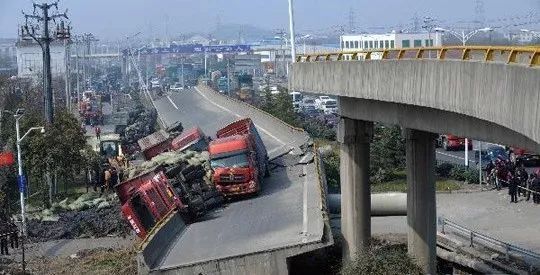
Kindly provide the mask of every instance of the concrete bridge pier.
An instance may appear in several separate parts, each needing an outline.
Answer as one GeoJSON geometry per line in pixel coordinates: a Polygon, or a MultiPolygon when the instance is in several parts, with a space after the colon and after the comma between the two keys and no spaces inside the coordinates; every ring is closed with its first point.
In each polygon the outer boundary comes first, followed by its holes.
{"type": "Polygon", "coordinates": [[[341,208],[341,228],[344,240],[343,243],[343,260],[346,262],[354,258],[356,254],[361,253],[363,249],[368,248],[371,235],[371,205],[369,176],[370,156],[370,144],[373,134],[373,122],[352,119],[343,117],[340,121],[337,134],[340,145],[340,178],[342,199],[341,208]]]}
{"type": "Polygon", "coordinates": [[[435,165],[436,161],[435,154],[435,144],[436,134],[412,129],[405,129],[406,147],[406,158],[407,180],[408,187],[407,196],[408,247],[408,252],[417,262],[426,274],[436,274],[436,208],[435,165]]]}

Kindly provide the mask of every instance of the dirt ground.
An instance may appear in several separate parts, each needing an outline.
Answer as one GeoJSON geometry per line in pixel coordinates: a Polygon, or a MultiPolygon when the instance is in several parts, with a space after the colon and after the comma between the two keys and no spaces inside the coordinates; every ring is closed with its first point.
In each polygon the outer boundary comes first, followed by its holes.
{"type": "MultiPolygon", "coordinates": [[[[27,262],[26,274],[67,274],[105,274],[126,275],[137,274],[136,253],[134,247],[129,248],[115,249],[105,249],[101,248],[89,250],[83,250],[71,256],[55,257],[43,257],[31,259],[27,262]]],[[[23,274],[21,268],[20,263],[5,258],[0,260],[0,274],[23,274]]]]}

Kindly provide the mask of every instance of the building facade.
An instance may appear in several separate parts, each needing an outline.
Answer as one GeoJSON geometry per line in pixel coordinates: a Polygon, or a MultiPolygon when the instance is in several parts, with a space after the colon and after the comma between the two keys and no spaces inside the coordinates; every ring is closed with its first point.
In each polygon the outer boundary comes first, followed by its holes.
{"type": "Polygon", "coordinates": [[[347,35],[340,36],[340,47],[342,51],[369,50],[378,50],[398,48],[436,47],[438,46],[442,46],[442,40],[441,33],[436,32],[430,33],[394,33],[382,34],[369,34],[347,35]]]}
{"type": "MultiPolygon", "coordinates": [[[[18,76],[21,77],[29,77],[34,78],[41,76],[43,68],[43,56],[41,47],[36,42],[22,40],[16,43],[17,66],[18,76]]],[[[51,66],[51,72],[53,77],[65,77],[66,65],[65,61],[66,57],[66,48],[62,42],[52,42],[50,46],[51,66]]]]}

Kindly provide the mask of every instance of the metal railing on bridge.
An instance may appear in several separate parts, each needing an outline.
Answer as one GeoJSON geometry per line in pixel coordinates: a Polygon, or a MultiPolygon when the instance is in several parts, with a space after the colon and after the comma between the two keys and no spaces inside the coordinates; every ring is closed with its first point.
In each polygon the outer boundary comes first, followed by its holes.
{"type": "Polygon", "coordinates": [[[355,51],[344,51],[329,53],[302,55],[297,56],[297,62],[313,62],[336,61],[375,60],[417,60],[428,59],[447,60],[478,61],[525,65],[531,67],[536,67],[540,66],[540,46],[524,46],[520,47],[504,46],[446,46],[444,47],[403,48],[395,49],[379,49],[355,51]]]}
{"type": "Polygon", "coordinates": [[[489,245],[495,247],[501,248],[504,252],[507,262],[511,257],[511,252],[515,255],[524,256],[528,257],[527,262],[529,262],[529,270],[533,271],[534,264],[530,262],[532,258],[536,263],[540,262],[540,254],[530,251],[508,243],[498,240],[478,232],[469,229],[443,217],[438,217],[438,224],[440,225],[442,234],[446,234],[446,229],[449,228],[456,230],[465,236],[468,236],[469,240],[469,246],[473,248],[475,244],[489,245]]]}

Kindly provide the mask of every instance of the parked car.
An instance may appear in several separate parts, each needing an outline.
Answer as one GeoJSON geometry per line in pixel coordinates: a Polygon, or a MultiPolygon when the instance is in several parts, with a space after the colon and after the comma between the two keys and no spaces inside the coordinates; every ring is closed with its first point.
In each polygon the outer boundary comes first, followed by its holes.
{"type": "Polygon", "coordinates": [[[178,92],[184,90],[184,87],[180,84],[182,83],[174,83],[170,88],[171,91],[178,92]]]}
{"type": "Polygon", "coordinates": [[[513,149],[512,147],[512,152],[513,156],[512,157],[516,159],[516,162],[522,163],[524,166],[529,167],[536,167],[540,166],[540,155],[527,151],[526,150],[522,148],[514,147],[513,149]]]}
{"type": "Polygon", "coordinates": [[[321,103],[321,112],[322,110],[324,114],[336,114],[338,111],[337,100],[331,99],[321,103]]]}
{"type": "Polygon", "coordinates": [[[300,103],[299,104],[299,108],[301,112],[303,112],[306,110],[312,109],[310,108],[316,109],[315,99],[314,99],[310,97],[304,97],[300,103]]]}
{"type": "Polygon", "coordinates": [[[316,109],[315,106],[305,106],[301,108],[301,113],[306,116],[311,118],[316,117],[321,114],[320,110],[316,109]]]}
{"type": "MultiPolygon", "coordinates": [[[[456,150],[464,150],[465,146],[465,138],[449,134],[443,134],[445,135],[440,135],[437,141],[437,145],[447,151],[456,150]]],[[[471,151],[473,147],[472,140],[469,140],[468,146],[471,151]]]]}
{"type": "MultiPolygon", "coordinates": [[[[508,156],[507,152],[503,146],[494,144],[492,144],[482,148],[482,164],[480,168],[485,169],[487,164],[492,161],[494,162],[498,159],[506,161],[508,160],[508,156]]],[[[475,149],[474,153],[475,159],[476,164],[479,165],[479,151],[475,149]]]]}
{"type": "Polygon", "coordinates": [[[317,109],[322,110],[322,104],[327,101],[332,99],[328,96],[319,96],[319,97],[315,99],[315,104],[317,108],[317,109]]]}

